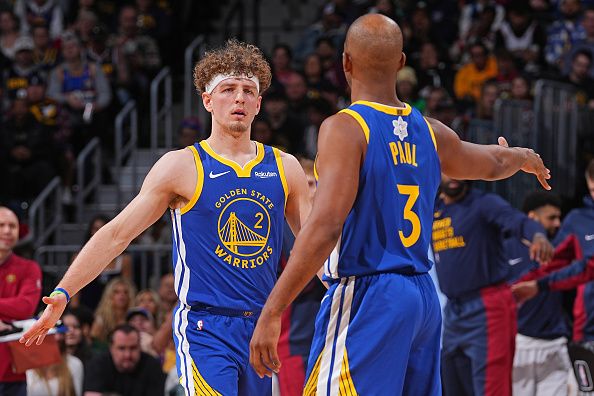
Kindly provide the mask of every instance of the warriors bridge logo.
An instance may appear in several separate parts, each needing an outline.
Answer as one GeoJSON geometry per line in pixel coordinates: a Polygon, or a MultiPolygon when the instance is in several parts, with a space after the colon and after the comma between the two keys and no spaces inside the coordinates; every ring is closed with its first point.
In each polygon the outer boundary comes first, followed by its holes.
{"type": "Polygon", "coordinates": [[[215,250],[215,254],[226,263],[239,268],[256,268],[271,258],[273,249],[268,243],[271,226],[271,221],[269,211],[274,205],[262,194],[253,190],[249,192],[241,189],[247,194],[237,194],[235,198],[221,205],[222,209],[219,216],[217,229],[220,243],[215,250]]]}

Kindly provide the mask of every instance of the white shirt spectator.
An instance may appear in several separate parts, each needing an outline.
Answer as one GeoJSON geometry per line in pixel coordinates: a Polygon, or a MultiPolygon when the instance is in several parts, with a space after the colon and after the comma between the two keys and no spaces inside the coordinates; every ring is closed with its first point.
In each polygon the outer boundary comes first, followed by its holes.
{"type": "MultiPolygon", "coordinates": [[[[34,370],[26,370],[27,388],[27,396],[58,396],[59,382],[57,376],[46,381],[38,375],[34,370]]],[[[83,379],[84,371],[82,362],[77,358],[70,355],[66,355],[67,365],[72,377],[75,393],[76,396],[82,396],[83,379]]]]}

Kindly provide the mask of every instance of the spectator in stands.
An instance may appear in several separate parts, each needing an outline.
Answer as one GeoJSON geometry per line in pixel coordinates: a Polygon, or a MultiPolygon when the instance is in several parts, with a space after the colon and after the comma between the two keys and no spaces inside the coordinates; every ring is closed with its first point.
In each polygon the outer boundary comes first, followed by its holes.
{"type": "Polygon", "coordinates": [[[138,21],[139,33],[142,35],[147,35],[156,40],[160,48],[163,48],[167,43],[164,41],[171,32],[172,18],[172,14],[167,1],[141,0],[136,0],[135,3],[138,10],[138,21]]]}
{"type": "Polygon", "coordinates": [[[303,119],[305,119],[305,115],[307,103],[307,96],[308,90],[305,78],[303,75],[293,71],[286,79],[285,86],[285,90],[288,101],[289,111],[303,119]]]}
{"type": "Polygon", "coordinates": [[[47,97],[45,81],[41,77],[33,76],[30,80],[27,89],[27,99],[29,104],[30,112],[42,127],[44,136],[51,140],[50,145],[47,149],[51,156],[53,169],[56,169],[61,178],[63,190],[62,193],[62,204],[67,205],[72,204],[72,188],[74,177],[75,158],[69,143],[69,136],[62,124],[64,123],[63,116],[61,109],[57,102],[47,97]]]}
{"type": "Polygon", "coordinates": [[[427,94],[425,95],[426,99],[426,103],[425,108],[424,115],[429,117],[436,118],[434,114],[439,103],[449,98],[448,92],[442,87],[429,86],[427,90],[427,94]]]}
{"type": "Polygon", "coordinates": [[[153,349],[153,336],[156,331],[154,318],[145,308],[135,307],[128,311],[126,318],[126,323],[137,329],[140,334],[141,351],[146,353],[156,358],[159,358],[159,354],[153,349]]]}
{"type": "Polygon", "coordinates": [[[286,151],[289,143],[287,139],[283,136],[277,136],[272,129],[270,121],[266,117],[262,116],[256,116],[252,124],[251,135],[252,140],[257,141],[261,143],[279,148],[284,151],[286,151]]]}
{"type": "Polygon", "coordinates": [[[154,318],[156,322],[155,324],[160,325],[163,319],[159,318],[160,312],[160,299],[158,293],[152,289],[143,289],[137,293],[134,303],[135,307],[144,309],[154,318]]]}
{"type": "Polygon", "coordinates": [[[545,59],[548,64],[556,68],[561,69],[562,65],[567,53],[570,49],[572,43],[582,40],[585,36],[585,32],[583,27],[579,22],[581,8],[581,4],[580,0],[561,0],[559,4],[559,9],[561,13],[561,18],[552,23],[547,32],[547,41],[545,49],[545,59]]]}
{"type": "Polygon", "coordinates": [[[467,42],[472,34],[472,30],[480,20],[481,17],[485,9],[490,8],[493,10],[494,14],[493,22],[490,27],[491,31],[495,32],[499,29],[505,18],[505,9],[499,4],[492,0],[479,0],[470,2],[463,6],[459,21],[459,37],[462,42],[467,42]]]}
{"type": "Polygon", "coordinates": [[[128,75],[127,64],[122,57],[118,58],[115,55],[114,40],[108,40],[109,35],[106,26],[101,24],[96,24],[91,30],[85,53],[87,58],[90,63],[94,63],[100,66],[105,76],[109,82],[112,92],[117,100],[112,101],[112,105],[122,106],[131,99],[131,95],[126,85],[129,78],[128,75]]]}
{"type": "Polygon", "coordinates": [[[27,385],[27,396],[82,396],[83,380],[84,374],[83,363],[76,357],[66,352],[66,347],[64,343],[64,335],[58,332],[55,336],[60,349],[61,359],[58,363],[43,367],[34,369],[30,369],[26,371],[27,385]]]}
{"type": "Polygon", "coordinates": [[[196,117],[187,117],[182,120],[178,128],[177,143],[177,148],[184,148],[202,140],[206,138],[205,133],[203,130],[200,120],[196,117]]]}
{"type": "Polygon", "coordinates": [[[481,42],[489,51],[493,51],[495,44],[495,32],[499,29],[500,23],[498,20],[498,11],[502,6],[493,4],[494,2],[489,0],[485,1],[479,1],[474,4],[467,5],[463,11],[461,21],[461,25],[465,17],[465,11],[470,7],[482,5],[473,9],[475,13],[472,21],[467,31],[460,30],[458,39],[450,48],[450,55],[452,59],[459,60],[463,62],[467,61],[467,55],[469,47],[474,43],[481,42]]]}
{"type": "Polygon", "coordinates": [[[423,43],[428,42],[434,43],[437,47],[442,48],[444,45],[430,18],[429,11],[425,2],[417,2],[411,13],[410,18],[405,18],[403,22],[404,46],[404,51],[413,62],[417,60],[423,43]]]}
{"type": "Polygon", "coordinates": [[[65,349],[67,353],[76,357],[85,365],[93,358],[93,352],[90,341],[90,333],[92,322],[92,314],[90,315],[83,309],[69,307],[62,316],[62,322],[67,328],[64,338],[65,349]]]}
{"type": "Polygon", "coordinates": [[[495,58],[491,56],[486,47],[480,43],[476,43],[471,45],[469,50],[471,58],[470,62],[461,67],[455,76],[454,85],[454,91],[457,99],[469,102],[475,102],[479,100],[483,83],[490,78],[494,78],[497,74],[497,66],[495,58]]]}
{"type": "Polygon", "coordinates": [[[132,306],[133,300],[135,296],[135,288],[130,281],[123,278],[114,278],[107,284],[95,313],[95,318],[91,330],[91,336],[97,343],[104,343],[107,339],[108,334],[117,326],[126,322],[126,314],[132,306]]]}
{"type": "Polygon", "coordinates": [[[17,16],[10,10],[5,9],[0,11],[0,50],[5,57],[11,60],[14,59],[15,51],[14,46],[19,35],[19,24],[17,16]]]}
{"type": "Polygon", "coordinates": [[[428,42],[424,42],[421,47],[418,61],[415,67],[418,83],[419,92],[422,96],[426,96],[432,87],[442,87],[446,89],[449,94],[453,95],[453,79],[454,75],[448,63],[441,60],[439,56],[438,49],[434,43],[428,42]]]}
{"type": "Polygon", "coordinates": [[[289,111],[289,105],[287,97],[281,92],[275,92],[271,90],[265,97],[263,101],[263,112],[269,121],[276,139],[283,141],[287,141],[289,145],[287,148],[288,152],[298,152],[302,149],[303,137],[305,126],[303,121],[296,115],[289,111]]]}
{"type": "Polygon", "coordinates": [[[325,38],[331,40],[333,48],[342,48],[346,33],[347,26],[344,19],[344,15],[336,11],[335,4],[329,3],[324,6],[321,19],[306,29],[300,39],[294,47],[294,56],[297,63],[302,64],[306,56],[314,51],[318,44],[318,39],[325,38]]]}
{"type": "Polygon", "coordinates": [[[533,74],[539,72],[544,59],[542,55],[546,41],[546,34],[542,28],[532,17],[532,13],[529,5],[525,2],[511,2],[508,6],[506,18],[497,32],[496,39],[496,48],[506,50],[513,55],[515,61],[519,67],[533,74]]]}
{"type": "Polygon", "coordinates": [[[21,23],[20,27],[22,34],[29,34],[31,27],[38,24],[46,24],[49,28],[51,39],[56,39],[60,37],[64,28],[63,23],[63,15],[61,7],[56,0],[16,0],[14,8],[15,13],[19,18],[21,23]]]}
{"type": "Polygon", "coordinates": [[[33,40],[28,36],[20,36],[16,41],[14,45],[15,56],[12,66],[4,72],[5,93],[8,98],[9,102],[17,98],[26,98],[26,90],[29,84],[30,79],[34,77],[43,77],[34,61],[33,55],[34,45],[33,40]]]}
{"type": "MultiPolygon", "coordinates": [[[[20,257],[12,252],[18,241],[19,221],[14,212],[7,208],[0,206],[0,280],[0,326],[0,330],[8,329],[7,323],[17,320],[22,320],[31,318],[35,312],[41,295],[41,285],[42,273],[37,263],[20,257]]],[[[15,374],[12,369],[12,356],[6,343],[0,343],[0,393],[4,396],[23,396],[26,392],[26,376],[22,374],[15,374]]]]}
{"type": "Polygon", "coordinates": [[[153,339],[153,348],[162,358],[162,364],[163,372],[168,372],[176,367],[176,361],[175,346],[173,340],[173,312],[178,301],[174,286],[174,275],[168,272],[161,277],[158,293],[161,301],[161,315],[164,319],[161,325],[155,333],[153,339]]]}
{"type": "MultiPolygon", "coordinates": [[[[101,274],[83,289],[80,294],[80,303],[91,309],[95,309],[97,306],[101,297],[109,282],[117,278],[122,278],[131,283],[133,278],[132,256],[124,252],[108,265],[101,274]]],[[[103,215],[97,215],[90,220],[87,232],[85,242],[89,240],[95,233],[109,221],[108,217],[103,215]]],[[[133,293],[130,298],[134,297],[133,293]]]]}
{"type": "Polygon", "coordinates": [[[303,74],[306,81],[308,92],[308,97],[311,98],[319,96],[324,88],[330,86],[331,84],[324,76],[324,72],[320,56],[316,53],[311,53],[305,59],[303,69],[303,74]]]}
{"type": "Polygon", "coordinates": [[[94,367],[93,374],[85,377],[85,396],[99,396],[103,394],[119,394],[129,396],[162,396],[164,392],[164,375],[157,360],[151,356],[141,351],[140,344],[140,336],[138,331],[129,325],[125,324],[114,328],[109,337],[109,351],[96,358],[90,363],[88,367],[94,367]]]}
{"type": "Polygon", "coordinates": [[[396,89],[399,99],[406,103],[407,103],[414,107],[421,112],[423,112],[425,107],[425,101],[419,97],[417,87],[417,79],[415,71],[411,66],[404,66],[398,73],[397,78],[396,89]]]}
{"type": "Polygon", "coordinates": [[[572,60],[572,64],[570,72],[560,80],[574,86],[577,91],[576,98],[579,105],[588,105],[590,108],[594,108],[594,79],[589,76],[589,72],[593,62],[593,54],[587,50],[580,50],[575,53],[572,60]]]}
{"type": "Polygon", "coordinates": [[[55,170],[53,166],[52,136],[47,133],[29,110],[28,102],[26,98],[18,98],[13,101],[9,117],[4,124],[0,136],[0,155],[5,158],[8,166],[4,174],[5,182],[10,188],[12,198],[22,201],[32,201],[50,181],[55,174],[55,170]]]}
{"type": "Polygon", "coordinates": [[[531,85],[530,81],[527,77],[520,75],[513,79],[511,84],[511,88],[509,96],[510,99],[523,100],[532,100],[531,85]]]}
{"type": "Polygon", "coordinates": [[[343,92],[346,90],[347,85],[342,68],[342,61],[332,40],[322,37],[316,43],[315,53],[320,57],[324,77],[329,81],[331,85],[338,88],[343,92]]]}
{"type": "Polygon", "coordinates": [[[271,63],[272,67],[273,79],[284,86],[286,86],[288,80],[295,71],[293,70],[292,65],[292,51],[289,45],[282,43],[280,43],[275,45],[272,51],[271,63]]]}
{"type": "Polygon", "coordinates": [[[177,303],[178,301],[174,286],[174,276],[172,273],[168,273],[161,276],[158,292],[159,297],[161,301],[161,305],[160,310],[165,314],[171,312],[177,303]]]}
{"type": "MultiPolygon", "coordinates": [[[[580,21],[584,31],[584,35],[571,44],[571,50],[567,52],[564,62],[562,71],[566,74],[571,70],[573,56],[580,51],[585,50],[591,53],[594,53],[594,7],[591,6],[590,8],[586,8],[583,13],[583,17],[580,21]]],[[[589,77],[594,77],[594,65],[591,65],[589,72],[589,77]]]]}
{"type": "Polygon", "coordinates": [[[512,55],[504,49],[499,49],[501,50],[496,51],[497,73],[495,80],[497,83],[500,92],[508,93],[511,89],[511,83],[519,74],[515,63],[512,55]]]}
{"type": "Polygon", "coordinates": [[[307,114],[308,122],[304,134],[304,150],[303,154],[310,159],[314,159],[317,153],[317,144],[319,129],[323,121],[335,112],[333,105],[323,98],[319,97],[319,98],[310,99],[307,108],[307,114]]]}
{"type": "Polygon", "coordinates": [[[85,48],[89,43],[93,28],[98,25],[98,19],[96,15],[92,12],[87,10],[80,10],[74,23],[72,27],[72,30],[77,36],[79,38],[83,48],[85,48]]]}
{"type": "Polygon", "coordinates": [[[66,26],[71,29],[75,21],[81,11],[86,11],[94,13],[97,17],[100,23],[109,26],[113,26],[115,22],[114,17],[116,9],[115,1],[109,0],[101,1],[103,0],[80,0],[76,1],[72,1],[66,13],[66,26]]]}
{"type": "Polygon", "coordinates": [[[58,63],[59,59],[59,52],[53,41],[50,38],[48,27],[42,24],[40,25],[34,25],[31,29],[31,33],[34,44],[33,56],[33,60],[36,66],[47,75],[58,63]]]}
{"type": "Polygon", "coordinates": [[[143,95],[147,94],[149,88],[150,80],[157,72],[161,64],[161,59],[158,47],[154,39],[146,35],[140,34],[137,22],[138,20],[138,13],[136,8],[132,6],[123,6],[120,11],[119,18],[118,33],[114,40],[116,64],[125,63],[127,74],[119,79],[120,84],[126,86],[135,98],[139,100],[144,100],[143,95]]]}
{"type": "Polygon", "coordinates": [[[77,154],[94,135],[103,134],[107,135],[111,124],[111,120],[106,119],[107,114],[103,111],[109,106],[111,99],[111,90],[108,82],[101,68],[82,57],[82,46],[77,36],[69,32],[62,37],[62,53],[64,61],[55,68],[50,74],[47,95],[61,104],[68,115],[68,121],[72,134],[71,142],[77,154]]]}
{"type": "Polygon", "coordinates": [[[494,109],[496,100],[499,98],[500,91],[499,84],[495,81],[489,80],[482,86],[481,93],[481,98],[477,103],[474,118],[485,120],[493,120],[494,116],[494,109]]]}

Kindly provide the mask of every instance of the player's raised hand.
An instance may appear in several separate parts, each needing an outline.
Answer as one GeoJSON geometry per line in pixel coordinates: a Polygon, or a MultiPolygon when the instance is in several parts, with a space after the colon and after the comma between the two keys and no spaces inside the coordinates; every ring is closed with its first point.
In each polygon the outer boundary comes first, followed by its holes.
{"type": "Polygon", "coordinates": [[[277,346],[280,335],[281,327],[281,318],[276,316],[268,315],[263,312],[258,321],[250,343],[250,363],[260,378],[265,376],[272,377],[273,372],[278,373],[281,365],[277,351],[277,346]]]}
{"type": "MultiPolygon", "coordinates": [[[[547,190],[552,189],[546,180],[551,179],[550,170],[546,168],[539,154],[532,149],[516,147],[514,148],[522,150],[527,154],[527,158],[524,164],[521,169],[523,172],[534,174],[537,178],[542,186],[547,190]]],[[[498,141],[499,145],[505,147],[509,147],[507,140],[503,137],[499,136],[498,141]]]]}
{"type": "Polygon", "coordinates": [[[42,301],[47,305],[41,317],[34,323],[32,327],[23,334],[19,341],[21,343],[25,343],[27,347],[31,345],[36,341],[36,345],[40,345],[43,341],[47,333],[55,324],[60,318],[67,304],[67,299],[65,295],[60,293],[58,293],[51,297],[43,296],[42,301]]]}

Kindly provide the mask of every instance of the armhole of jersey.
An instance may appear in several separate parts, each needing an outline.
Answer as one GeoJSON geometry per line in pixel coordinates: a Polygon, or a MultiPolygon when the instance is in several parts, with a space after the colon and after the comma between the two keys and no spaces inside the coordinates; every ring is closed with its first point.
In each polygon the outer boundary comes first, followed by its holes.
{"type": "Polygon", "coordinates": [[[196,186],[194,193],[191,199],[180,211],[182,215],[188,212],[195,205],[199,198],[202,190],[204,178],[204,173],[202,163],[199,154],[194,146],[187,146],[192,152],[194,156],[194,160],[197,173],[197,177],[196,186]]]}
{"type": "Polygon", "coordinates": [[[431,137],[432,140],[436,151],[438,151],[435,134],[433,129],[430,123],[427,119],[428,118],[423,117],[428,127],[431,137]]]}
{"type": "Polygon", "coordinates": [[[316,157],[314,161],[313,168],[314,177],[316,181],[317,182],[319,178],[319,175],[317,171],[317,154],[316,157]]]}
{"type": "Polygon", "coordinates": [[[289,191],[283,164],[280,150],[276,148],[272,148],[273,150],[276,161],[277,167],[279,171],[279,174],[283,188],[285,197],[285,208],[287,202],[289,191]]]}
{"type": "Polygon", "coordinates": [[[367,124],[361,115],[357,112],[349,108],[340,111],[339,113],[343,113],[348,114],[351,116],[358,122],[362,129],[365,136],[365,138],[368,145],[369,143],[370,136],[370,131],[368,126],[367,124]]]}

